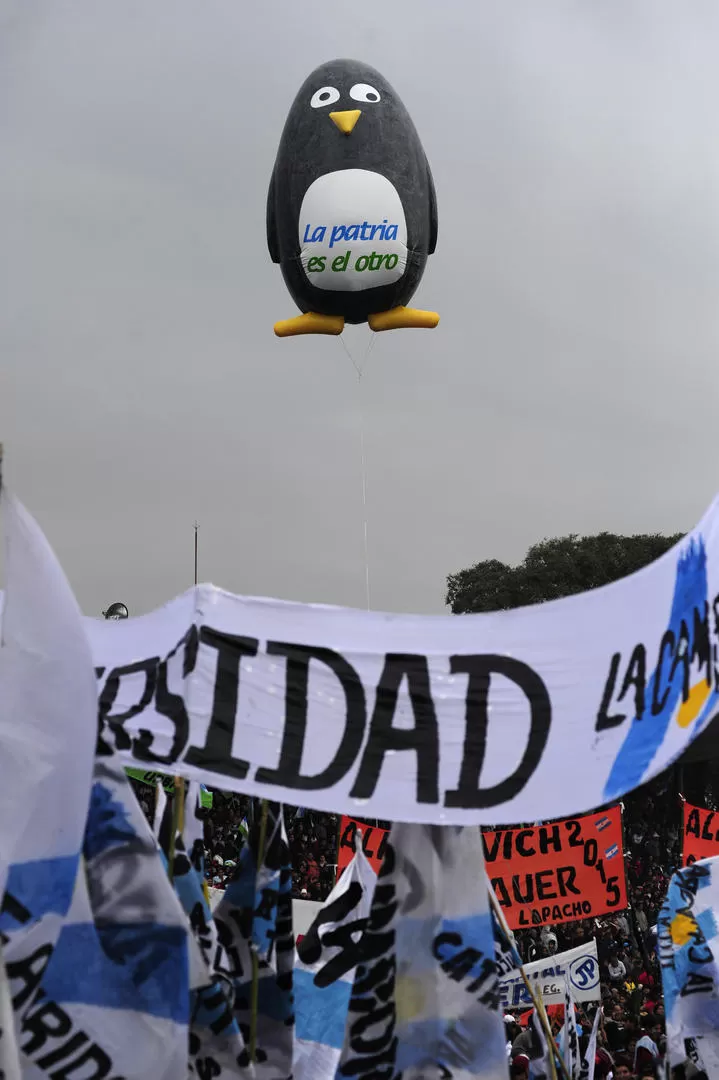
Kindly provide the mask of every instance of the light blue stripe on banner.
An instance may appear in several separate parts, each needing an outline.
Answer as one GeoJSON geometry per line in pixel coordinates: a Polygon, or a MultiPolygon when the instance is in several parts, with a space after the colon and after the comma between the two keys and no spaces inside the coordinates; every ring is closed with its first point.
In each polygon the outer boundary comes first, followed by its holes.
{"type": "Polygon", "coordinates": [[[296,1024],[296,1037],[309,1042],[324,1044],[335,1049],[341,1049],[344,1041],[345,1027],[352,986],[352,982],[338,981],[325,988],[319,989],[313,983],[314,973],[295,967],[294,981],[296,1024]]]}
{"type": "Polygon", "coordinates": [[[128,809],[121,799],[113,796],[113,791],[103,783],[98,781],[93,784],[84,840],[84,855],[88,862],[111,848],[123,847],[133,842],[137,837],[137,833],[131,822],[128,809]]]}
{"type": "Polygon", "coordinates": [[[280,986],[275,975],[272,974],[258,978],[258,1014],[284,1024],[291,1020],[294,1015],[294,1004],[292,988],[286,989],[280,986]]]}
{"type": "Polygon", "coordinates": [[[416,919],[406,916],[399,920],[396,931],[396,950],[398,955],[411,963],[410,974],[416,975],[432,970],[440,963],[450,961],[463,953],[463,979],[477,978],[480,974],[483,961],[495,959],[494,938],[491,915],[487,912],[453,919],[443,919],[435,915],[422,919],[416,919]],[[437,958],[433,954],[433,949],[437,950],[437,958]]]}
{"type": "Polygon", "coordinates": [[[167,1019],[183,1025],[189,1022],[189,982],[186,928],[149,924],[120,924],[98,927],[91,923],[64,925],[41,985],[48,997],[60,1004],[76,1003],[133,1011],[167,1019]]]}
{"type": "MultiPolygon", "coordinates": [[[[30,912],[32,922],[50,913],[65,915],[69,909],[73,893],[79,862],[79,855],[12,864],[9,869],[6,891],[30,912]]],[[[19,925],[9,911],[0,913],[0,929],[12,931],[19,925]]]]}

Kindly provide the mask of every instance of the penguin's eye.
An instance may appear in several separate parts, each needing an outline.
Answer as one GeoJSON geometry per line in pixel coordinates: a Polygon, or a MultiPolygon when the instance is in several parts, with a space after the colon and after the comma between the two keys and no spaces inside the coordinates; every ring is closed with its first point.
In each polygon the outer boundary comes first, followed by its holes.
{"type": "Polygon", "coordinates": [[[316,91],[312,96],[310,104],[314,109],[333,104],[339,100],[340,96],[340,92],[334,87],[327,86],[316,91]]]}
{"type": "Polygon", "coordinates": [[[369,103],[378,103],[381,99],[380,93],[375,88],[368,84],[355,84],[350,91],[350,96],[354,101],[369,103]]]}

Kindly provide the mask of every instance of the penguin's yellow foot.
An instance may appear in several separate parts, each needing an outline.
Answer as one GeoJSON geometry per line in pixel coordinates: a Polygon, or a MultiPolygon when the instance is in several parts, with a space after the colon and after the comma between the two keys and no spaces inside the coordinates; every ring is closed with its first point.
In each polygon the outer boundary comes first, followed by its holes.
{"type": "Polygon", "coordinates": [[[340,335],[344,328],[344,316],[329,316],[311,312],[308,312],[299,316],[277,322],[274,326],[274,334],[279,337],[287,337],[308,334],[317,334],[340,335]]]}
{"type": "Polygon", "coordinates": [[[440,317],[436,312],[427,311],[399,306],[387,311],[373,314],[368,317],[368,323],[371,329],[376,332],[402,328],[423,328],[432,329],[438,325],[440,317]]]}

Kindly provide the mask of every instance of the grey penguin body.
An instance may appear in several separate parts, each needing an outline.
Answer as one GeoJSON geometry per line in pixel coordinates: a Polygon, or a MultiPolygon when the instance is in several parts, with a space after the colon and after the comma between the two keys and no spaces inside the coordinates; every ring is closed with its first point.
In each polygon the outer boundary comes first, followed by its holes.
{"type": "MultiPolygon", "coordinates": [[[[301,311],[343,316],[348,323],[362,323],[372,314],[408,304],[420,281],[429,255],[436,249],[438,223],[436,197],[430,166],[409,113],[389,83],[374,68],[354,60],[334,60],[316,69],[305,81],[293,103],[282,134],[268,192],[267,209],[267,243],[272,260],[280,265],[287,288],[301,311]],[[406,223],[406,262],[398,279],[375,287],[343,287],[345,281],[324,288],[314,285],[303,258],[299,217],[311,187],[321,179],[343,199],[343,174],[347,170],[344,199],[354,199],[354,191],[366,178],[368,190],[383,186],[394,206],[395,193],[406,223]],[[335,111],[348,115],[352,110],[360,112],[349,135],[342,132],[329,115],[335,111]]],[[[371,225],[364,221],[367,237],[371,225]]],[[[358,222],[364,213],[360,205],[358,222]]]]}

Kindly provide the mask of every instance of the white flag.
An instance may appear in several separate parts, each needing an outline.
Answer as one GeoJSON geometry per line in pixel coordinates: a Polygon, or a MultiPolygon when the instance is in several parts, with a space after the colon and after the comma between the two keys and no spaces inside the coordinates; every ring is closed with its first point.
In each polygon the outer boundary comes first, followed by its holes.
{"type": "Polygon", "coordinates": [[[592,1028],[585,1055],[583,1059],[579,1075],[579,1080],[594,1080],[597,1045],[598,1030],[603,1008],[600,1005],[596,1010],[592,1028]]]}
{"type": "MultiPolygon", "coordinates": [[[[233,1080],[241,1074],[244,1080],[254,1078],[254,1070],[245,1063],[248,1056],[239,1025],[232,1012],[233,990],[230,978],[217,972],[229,970],[229,959],[220,943],[210,904],[204,873],[203,823],[198,814],[200,785],[192,781],[186,791],[183,832],[177,834],[173,867],[173,884],[188,918],[211,980],[210,984],[197,990],[192,998],[192,1018],[189,1043],[190,1053],[190,1075],[215,1080],[233,1080]]],[[[172,818],[172,806],[168,806],[166,832],[169,840],[172,818]]],[[[181,797],[176,786],[174,799],[181,797]]]]}
{"type": "MultiPolygon", "coordinates": [[[[0,494],[5,551],[6,585],[0,635],[0,886],[4,891],[9,864],[14,863],[10,891],[18,904],[31,895],[39,904],[29,914],[30,921],[56,922],[69,907],[88,809],[97,729],[97,691],[94,667],[82,617],[65,576],[40,529],[20,503],[3,487],[0,494]]],[[[12,963],[20,938],[16,934],[5,950],[6,963],[12,963]]]]}

